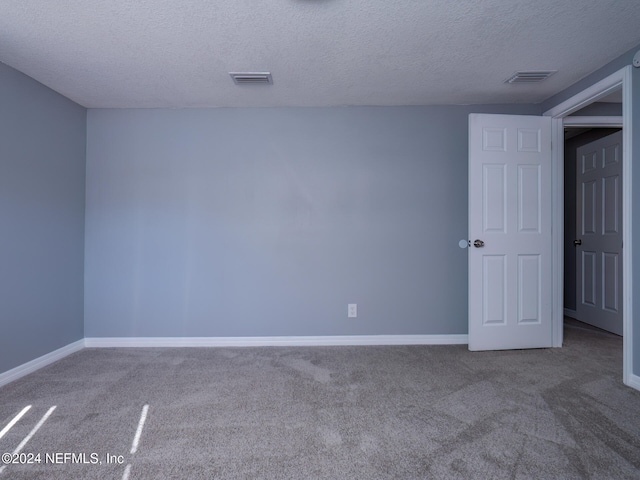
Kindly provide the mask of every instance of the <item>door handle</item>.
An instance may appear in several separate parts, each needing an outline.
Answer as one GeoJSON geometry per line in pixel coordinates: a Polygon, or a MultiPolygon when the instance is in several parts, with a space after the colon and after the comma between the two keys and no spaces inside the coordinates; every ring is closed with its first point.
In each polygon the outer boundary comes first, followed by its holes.
{"type": "Polygon", "coordinates": [[[476,239],[473,243],[473,245],[477,248],[483,247],[484,246],[484,242],[482,240],[476,239]]]}
{"type": "Polygon", "coordinates": [[[574,246],[577,246],[582,245],[582,241],[581,239],[577,239],[573,241],[574,246]]]}

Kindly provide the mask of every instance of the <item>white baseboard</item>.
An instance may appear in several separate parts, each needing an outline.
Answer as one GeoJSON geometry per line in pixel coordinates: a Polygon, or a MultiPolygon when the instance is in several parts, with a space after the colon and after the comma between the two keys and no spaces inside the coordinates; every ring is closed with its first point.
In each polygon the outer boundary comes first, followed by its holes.
{"type": "Polygon", "coordinates": [[[572,318],[577,319],[577,312],[574,310],[566,308],[564,308],[564,315],[572,318]]]}
{"type": "Polygon", "coordinates": [[[631,374],[628,382],[627,385],[639,391],[640,391],[640,376],[635,375],[631,374]]]}
{"type": "Polygon", "coordinates": [[[242,347],[265,346],[326,346],[389,345],[441,345],[468,344],[468,334],[453,334],[451,335],[362,335],[330,336],[314,336],[244,337],[99,337],[85,338],[85,347],[90,348],[129,347],[242,347]]]}
{"type": "Polygon", "coordinates": [[[85,344],[84,340],[79,340],[75,342],[21,365],[3,373],[0,373],[0,387],[42,368],[84,348],[85,344]]]}

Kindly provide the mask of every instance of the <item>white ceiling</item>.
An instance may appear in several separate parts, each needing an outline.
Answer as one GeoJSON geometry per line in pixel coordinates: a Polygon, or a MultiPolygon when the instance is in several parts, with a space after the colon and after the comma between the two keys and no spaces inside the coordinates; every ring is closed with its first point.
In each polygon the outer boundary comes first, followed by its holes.
{"type": "Polygon", "coordinates": [[[200,107],[471,104],[486,103],[539,103],[640,43],[640,0],[143,0],[1,0],[0,5],[0,60],[87,107],[200,107]],[[517,70],[559,70],[549,79],[538,85],[507,85],[502,82],[517,70]],[[227,73],[232,71],[271,71],[274,84],[270,86],[236,86],[227,73]]]}

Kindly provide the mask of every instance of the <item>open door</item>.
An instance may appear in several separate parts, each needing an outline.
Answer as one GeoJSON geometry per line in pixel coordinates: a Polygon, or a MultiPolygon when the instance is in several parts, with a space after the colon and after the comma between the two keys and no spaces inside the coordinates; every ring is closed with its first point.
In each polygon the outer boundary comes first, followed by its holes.
{"type": "Polygon", "coordinates": [[[576,225],[577,229],[574,245],[576,249],[576,275],[577,279],[576,318],[581,321],[623,336],[622,292],[622,132],[618,132],[578,148],[577,153],[576,225]]]}
{"type": "Polygon", "coordinates": [[[492,350],[551,347],[553,342],[552,329],[552,276],[551,150],[551,118],[547,117],[479,114],[471,114],[469,118],[469,325],[469,350],[492,350]]]}

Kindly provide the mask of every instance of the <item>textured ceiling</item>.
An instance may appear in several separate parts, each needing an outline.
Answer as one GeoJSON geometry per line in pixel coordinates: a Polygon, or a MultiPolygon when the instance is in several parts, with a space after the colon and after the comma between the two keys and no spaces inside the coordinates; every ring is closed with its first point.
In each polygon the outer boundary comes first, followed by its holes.
{"type": "Polygon", "coordinates": [[[135,0],[1,0],[0,5],[0,60],[87,107],[198,107],[376,105],[407,105],[541,102],[640,43],[640,0],[135,0]],[[554,76],[539,85],[507,85],[502,82],[516,70],[559,70],[554,76]],[[271,71],[273,86],[235,86],[227,73],[231,71],[271,71]]]}

